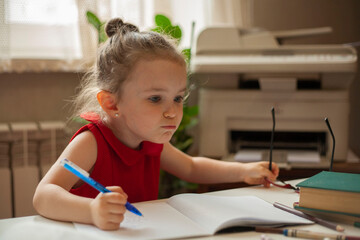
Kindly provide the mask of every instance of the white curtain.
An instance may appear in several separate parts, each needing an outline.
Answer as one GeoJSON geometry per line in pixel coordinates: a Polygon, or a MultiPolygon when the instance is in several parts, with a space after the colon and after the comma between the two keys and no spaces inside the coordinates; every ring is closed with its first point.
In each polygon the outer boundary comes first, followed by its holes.
{"type": "Polygon", "coordinates": [[[140,0],[60,0],[0,0],[0,72],[19,72],[30,71],[34,72],[51,71],[83,71],[94,62],[96,51],[98,44],[97,32],[93,26],[89,24],[86,18],[86,12],[91,11],[97,15],[103,23],[112,17],[120,16],[141,26],[152,24],[149,20],[153,13],[151,6],[152,1],[140,0]]]}
{"type": "Polygon", "coordinates": [[[240,28],[248,28],[252,26],[252,12],[253,0],[211,0],[211,15],[209,18],[210,23],[213,25],[223,25],[221,24],[236,26],[240,28]]]}
{"type": "Polygon", "coordinates": [[[10,43],[9,30],[9,26],[7,23],[6,18],[6,10],[5,12],[6,6],[5,1],[0,1],[0,70],[3,69],[9,69],[9,65],[10,65],[9,61],[10,55],[9,45],[10,43]]]}
{"type": "Polygon", "coordinates": [[[78,71],[81,67],[79,64],[83,57],[83,52],[81,49],[81,37],[79,33],[78,8],[75,0],[64,0],[60,1],[54,0],[2,0],[0,10],[0,29],[1,33],[0,44],[1,48],[0,61],[0,71],[5,72],[44,71],[78,71]]]}
{"type": "MultiPolygon", "coordinates": [[[[89,24],[86,18],[86,12],[89,11],[95,13],[101,20],[105,11],[103,11],[99,8],[97,0],[77,0],[78,14],[78,20],[80,37],[81,45],[82,58],[85,68],[92,65],[96,56],[96,48],[98,44],[98,39],[96,30],[89,24]]],[[[104,1],[102,6],[108,11],[110,6],[108,1],[104,1]]]]}
{"type": "Polygon", "coordinates": [[[82,71],[94,62],[97,44],[97,32],[88,22],[86,18],[86,11],[91,10],[104,22],[115,16],[120,17],[139,26],[144,30],[148,30],[154,26],[154,14],[163,14],[169,17],[175,25],[179,25],[183,30],[183,40],[180,47],[190,47],[190,34],[192,21],[196,23],[195,36],[205,27],[216,25],[232,25],[240,27],[251,27],[252,21],[252,0],[130,0],[11,0],[0,0],[0,72],[47,71],[82,71]]]}
{"type": "Polygon", "coordinates": [[[211,26],[222,26],[227,25],[236,26],[240,28],[248,28],[252,27],[253,19],[253,0],[180,0],[154,0],[154,14],[160,13],[169,16],[174,24],[180,25],[183,30],[183,38],[181,44],[182,47],[190,47],[190,38],[192,22],[195,22],[195,29],[194,34],[195,38],[205,28],[211,26]]]}

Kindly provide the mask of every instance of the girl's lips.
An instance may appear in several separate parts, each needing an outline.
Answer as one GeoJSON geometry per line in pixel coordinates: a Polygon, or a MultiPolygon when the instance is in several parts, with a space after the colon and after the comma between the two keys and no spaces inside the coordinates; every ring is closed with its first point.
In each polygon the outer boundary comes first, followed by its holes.
{"type": "Polygon", "coordinates": [[[167,129],[171,129],[169,130],[176,129],[176,126],[172,125],[168,125],[170,126],[162,126],[162,128],[167,129]]]}

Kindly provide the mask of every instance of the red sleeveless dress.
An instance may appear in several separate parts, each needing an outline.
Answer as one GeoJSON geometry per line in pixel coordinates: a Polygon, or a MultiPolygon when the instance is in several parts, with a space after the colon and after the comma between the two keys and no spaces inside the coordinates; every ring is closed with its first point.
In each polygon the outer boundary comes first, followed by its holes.
{"type": "MultiPolygon", "coordinates": [[[[71,140],[75,138],[79,133],[90,130],[95,137],[97,142],[97,159],[90,177],[105,186],[120,186],[128,196],[128,202],[136,202],[153,200],[157,199],[158,194],[160,167],[160,156],[163,148],[163,144],[158,144],[146,141],[142,142],[140,150],[135,150],[126,146],[119,141],[109,128],[99,121],[98,117],[94,116],[86,119],[92,122],[81,128],[74,135],[71,140]]],[[[70,192],[76,195],[85,197],[94,198],[100,193],[84,182],[80,187],[70,190],[70,192]]]]}

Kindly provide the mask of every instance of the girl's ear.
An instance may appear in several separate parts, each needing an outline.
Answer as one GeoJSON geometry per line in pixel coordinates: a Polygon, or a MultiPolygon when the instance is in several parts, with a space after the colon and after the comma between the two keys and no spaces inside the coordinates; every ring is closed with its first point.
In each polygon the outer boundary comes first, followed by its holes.
{"type": "Polygon", "coordinates": [[[107,91],[103,90],[97,94],[97,99],[102,109],[110,116],[115,116],[117,113],[118,115],[118,109],[115,95],[107,91]]]}

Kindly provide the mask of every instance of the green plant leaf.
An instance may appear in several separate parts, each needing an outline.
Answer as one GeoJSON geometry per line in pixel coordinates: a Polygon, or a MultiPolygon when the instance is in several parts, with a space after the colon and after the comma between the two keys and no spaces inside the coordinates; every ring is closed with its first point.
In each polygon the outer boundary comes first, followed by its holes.
{"type": "Polygon", "coordinates": [[[100,20],[93,12],[89,11],[87,11],[86,14],[87,19],[90,24],[94,26],[98,33],[98,43],[101,43],[106,41],[108,37],[107,36],[104,27],[105,29],[105,23],[100,21],[100,20]]]}
{"type": "Polygon", "coordinates": [[[177,39],[180,43],[182,36],[182,32],[179,26],[177,24],[176,26],[172,26],[166,29],[168,31],[168,35],[169,35],[175,39],[177,39]]]}
{"type": "Polygon", "coordinates": [[[199,107],[196,105],[192,106],[184,106],[183,110],[184,114],[188,115],[189,116],[197,116],[199,111],[199,107]]]}
{"type": "Polygon", "coordinates": [[[93,12],[89,11],[88,12],[87,10],[86,15],[88,22],[94,26],[99,33],[100,29],[101,25],[102,25],[100,20],[99,19],[93,12]]]}
{"type": "Polygon", "coordinates": [[[151,30],[159,33],[164,34],[165,34],[172,37],[173,38],[178,40],[178,44],[181,40],[182,34],[181,28],[178,25],[174,26],[172,24],[170,19],[163,15],[159,14],[155,16],[155,21],[156,27],[151,30]]]}
{"type": "Polygon", "coordinates": [[[189,64],[189,63],[191,59],[191,49],[189,48],[184,49],[182,50],[182,54],[184,55],[186,63],[189,64]]]}
{"type": "MultiPolygon", "coordinates": [[[[185,128],[185,124],[183,123],[181,123],[178,128],[177,131],[174,133],[175,139],[177,135],[177,132],[180,132],[184,130],[185,128]]],[[[183,119],[182,122],[184,121],[183,119]]]]}
{"type": "Polygon", "coordinates": [[[151,31],[156,32],[162,34],[163,33],[163,29],[161,27],[157,26],[157,27],[151,29],[151,31]]]}
{"type": "Polygon", "coordinates": [[[101,43],[105,42],[108,38],[108,37],[105,31],[105,23],[104,23],[100,26],[99,37],[99,43],[101,43]]]}
{"type": "Polygon", "coordinates": [[[190,122],[185,126],[185,129],[189,129],[197,125],[199,121],[197,118],[192,118],[190,122]]]}
{"type": "Polygon", "coordinates": [[[165,16],[161,14],[157,14],[155,17],[155,24],[162,29],[167,29],[167,28],[172,26],[172,24],[170,20],[170,19],[165,16]]]}

